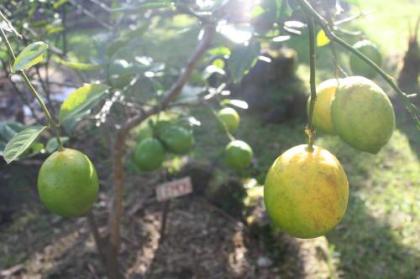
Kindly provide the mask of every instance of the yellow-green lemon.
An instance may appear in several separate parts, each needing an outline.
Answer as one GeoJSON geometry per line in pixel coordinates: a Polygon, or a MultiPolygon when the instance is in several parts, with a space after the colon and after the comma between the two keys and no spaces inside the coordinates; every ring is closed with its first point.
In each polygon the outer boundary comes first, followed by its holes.
{"type": "Polygon", "coordinates": [[[94,166],[87,156],[81,152],[75,149],[65,148],[65,149],[54,152],[45,160],[40,169],[37,182],[39,196],[43,204],[52,212],[59,215],[67,217],[76,217],[86,214],[90,209],[97,198],[99,186],[97,174],[94,166]]]}
{"type": "Polygon", "coordinates": [[[331,115],[336,132],[340,137],[344,141],[356,149],[376,154],[389,140],[395,128],[395,116],[393,106],[388,97],[380,87],[372,81],[363,77],[356,76],[345,78],[339,89],[336,93],[331,108],[331,115]]]}
{"type": "Polygon", "coordinates": [[[307,145],[299,145],[288,150],[279,156],[270,168],[266,178],[264,189],[264,200],[267,213],[275,225],[283,231],[295,237],[302,238],[313,238],[323,235],[332,229],[340,222],[346,211],[349,193],[347,177],[340,163],[332,153],[315,145],[310,152],[307,145]]]}

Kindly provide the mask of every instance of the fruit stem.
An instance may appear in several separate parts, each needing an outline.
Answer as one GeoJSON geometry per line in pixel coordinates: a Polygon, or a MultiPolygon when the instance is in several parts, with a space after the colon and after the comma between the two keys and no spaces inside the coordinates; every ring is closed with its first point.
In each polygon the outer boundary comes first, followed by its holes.
{"type": "MultiPolygon", "coordinates": [[[[48,127],[54,131],[55,136],[56,136],[60,151],[63,150],[63,146],[62,142],[60,138],[60,132],[59,125],[55,122],[40,95],[32,84],[30,80],[24,71],[20,70],[18,72],[21,76],[34,97],[37,101],[44,113],[48,120],[48,127]]],[[[7,47],[9,53],[15,62],[16,56],[10,43],[3,29],[0,26],[0,34],[7,47]]],[[[8,21],[1,12],[0,15],[3,19],[3,20],[8,21]]]]}
{"type": "Polygon", "coordinates": [[[297,0],[308,16],[309,14],[311,18],[316,20],[316,21],[322,28],[331,41],[333,41],[337,43],[357,56],[374,69],[401,97],[405,105],[407,110],[411,115],[416,122],[417,126],[420,127],[420,112],[418,108],[410,101],[411,98],[415,98],[418,94],[408,94],[402,91],[392,77],[386,73],[375,63],[369,58],[359,51],[351,46],[351,45],[341,38],[335,34],[329,25],[327,20],[320,15],[311,5],[307,0],[297,0]]]}
{"type": "Polygon", "coordinates": [[[312,17],[311,17],[306,14],[308,24],[309,36],[309,51],[310,73],[310,88],[311,96],[310,100],[309,109],[308,123],[305,132],[308,138],[308,150],[311,151],[313,150],[313,145],[315,137],[315,130],[313,126],[313,116],[316,99],[317,94],[316,93],[316,63],[315,58],[316,60],[315,40],[314,21],[312,17]]]}

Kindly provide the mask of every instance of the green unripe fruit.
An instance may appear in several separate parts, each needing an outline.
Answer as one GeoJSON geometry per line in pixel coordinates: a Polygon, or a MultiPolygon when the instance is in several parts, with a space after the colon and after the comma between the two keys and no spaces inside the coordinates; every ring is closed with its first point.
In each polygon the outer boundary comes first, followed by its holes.
{"type": "MultiPolygon", "coordinates": [[[[367,40],[361,40],[352,46],[370,59],[381,68],[382,62],[382,56],[380,52],[376,46],[371,42],[367,40]]],[[[363,76],[370,79],[376,77],[376,72],[373,68],[360,58],[353,53],[350,57],[350,67],[353,74],[363,76]]]]}
{"type": "Polygon", "coordinates": [[[356,149],[376,154],[389,140],[395,127],[395,116],[393,107],[388,97],[381,88],[372,81],[363,77],[357,76],[353,76],[344,79],[337,91],[334,99],[332,103],[331,114],[332,119],[335,130],[341,139],[356,149]]]}
{"type": "Polygon", "coordinates": [[[251,147],[245,142],[240,140],[233,140],[226,146],[225,151],[225,161],[228,166],[236,170],[240,170],[246,168],[251,164],[253,156],[253,152],[251,147]]]}
{"type": "Polygon", "coordinates": [[[193,136],[192,131],[181,126],[171,125],[163,125],[159,130],[159,137],[164,144],[167,149],[172,152],[180,155],[188,153],[194,145],[194,140],[193,136]]]}
{"type": "Polygon", "coordinates": [[[135,148],[134,155],[134,159],[136,164],[140,170],[145,171],[152,171],[158,169],[162,164],[164,160],[165,156],[165,151],[163,146],[158,139],[151,138],[146,138],[137,144],[135,148]]]}
{"type": "Polygon", "coordinates": [[[39,172],[37,184],[40,198],[43,204],[53,213],[66,217],[76,217],[86,214],[90,209],[97,198],[99,186],[97,174],[94,166],[87,156],[81,152],[77,150],[67,148],[60,151],[56,151],[49,156],[42,165],[39,172]]]}
{"type": "Polygon", "coordinates": [[[218,113],[218,117],[221,122],[222,126],[223,124],[229,132],[232,133],[236,131],[239,125],[240,121],[240,117],[236,110],[232,108],[228,107],[221,109],[218,113]]]}

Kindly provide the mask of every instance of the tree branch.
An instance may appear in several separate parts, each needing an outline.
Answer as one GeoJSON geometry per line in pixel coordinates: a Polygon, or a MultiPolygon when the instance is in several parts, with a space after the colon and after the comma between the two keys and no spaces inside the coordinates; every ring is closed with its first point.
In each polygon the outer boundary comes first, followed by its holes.
{"type": "Polygon", "coordinates": [[[120,243],[120,225],[123,212],[124,175],[123,162],[126,150],[126,139],[131,129],[139,124],[148,117],[161,111],[167,108],[172,101],[178,96],[189,79],[195,67],[199,60],[209,47],[215,32],[215,28],[212,24],[204,28],[203,37],[197,46],[191,57],[188,61],[185,68],[180,75],[177,80],[164,96],[159,105],[152,108],[129,119],[126,123],[118,132],[112,148],[113,164],[113,184],[114,198],[111,204],[110,211],[109,220],[110,242],[113,255],[113,262],[108,264],[112,265],[113,272],[112,276],[118,279],[118,266],[117,259],[120,243]]]}
{"type": "Polygon", "coordinates": [[[419,94],[408,94],[402,91],[392,77],[386,73],[377,65],[369,58],[353,47],[344,40],[335,34],[329,25],[327,20],[320,15],[311,5],[307,0],[297,0],[300,4],[303,9],[320,25],[330,39],[343,47],[357,56],[374,69],[400,96],[405,104],[408,111],[416,122],[417,126],[420,127],[420,113],[418,109],[409,99],[417,96],[419,94]]]}

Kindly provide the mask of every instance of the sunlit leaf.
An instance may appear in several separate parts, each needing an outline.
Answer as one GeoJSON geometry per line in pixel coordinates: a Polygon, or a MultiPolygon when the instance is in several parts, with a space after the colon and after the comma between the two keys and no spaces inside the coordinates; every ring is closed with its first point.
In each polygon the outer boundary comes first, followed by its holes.
{"type": "Polygon", "coordinates": [[[291,36],[289,35],[281,35],[276,37],[275,37],[271,40],[274,42],[281,42],[285,41],[290,40],[291,36]]]}
{"type": "Polygon", "coordinates": [[[228,105],[243,109],[248,109],[248,103],[242,100],[236,99],[225,99],[221,101],[221,105],[223,106],[228,105]]]}
{"type": "Polygon", "coordinates": [[[109,86],[100,84],[87,84],[72,92],[62,104],[60,109],[59,116],[59,120],[63,123],[67,120],[74,118],[78,118],[91,109],[105,94],[109,88],[109,86]]]}
{"type": "Polygon", "coordinates": [[[31,44],[24,48],[18,56],[17,56],[12,68],[13,73],[14,72],[22,70],[25,70],[43,61],[44,61],[48,47],[47,43],[41,42],[36,42],[31,44]]]}
{"type": "Polygon", "coordinates": [[[102,65],[86,63],[84,63],[76,61],[71,61],[73,60],[67,61],[62,59],[58,57],[57,56],[54,60],[58,63],[63,65],[71,69],[79,71],[94,71],[99,69],[103,66],[102,65]]]}
{"type": "Polygon", "coordinates": [[[284,26],[289,28],[300,29],[304,28],[306,25],[306,24],[300,21],[292,20],[294,21],[288,21],[284,22],[284,26]]]}
{"type": "Polygon", "coordinates": [[[216,47],[218,48],[213,48],[208,51],[208,53],[214,56],[229,56],[231,54],[231,50],[229,48],[225,47],[216,47]]]}
{"type": "Polygon", "coordinates": [[[56,1],[53,5],[53,8],[56,9],[60,8],[60,7],[68,2],[68,0],[60,0],[56,1]]]}
{"type": "Polygon", "coordinates": [[[212,64],[213,66],[218,68],[220,69],[224,69],[225,65],[225,61],[222,59],[217,59],[213,61],[212,64]]]}
{"type": "Polygon", "coordinates": [[[161,1],[155,1],[143,4],[141,6],[142,9],[151,9],[162,8],[171,7],[173,6],[173,2],[171,1],[163,0],[161,1]]]}
{"type": "Polygon", "coordinates": [[[5,161],[9,164],[15,160],[27,150],[47,127],[45,126],[34,126],[25,129],[17,134],[8,142],[6,146],[3,154],[5,161]]]}
{"type": "Polygon", "coordinates": [[[64,29],[64,28],[61,24],[59,25],[55,23],[53,24],[49,24],[44,27],[46,31],[49,35],[59,33],[63,31],[64,29]]]}
{"type": "Polygon", "coordinates": [[[253,7],[251,13],[251,18],[255,18],[263,14],[265,11],[263,7],[260,6],[262,5],[257,5],[253,7]]]}
{"type": "Polygon", "coordinates": [[[317,34],[316,39],[317,45],[318,47],[322,47],[328,45],[330,43],[330,39],[328,37],[325,33],[324,30],[321,29],[317,34]]]}

